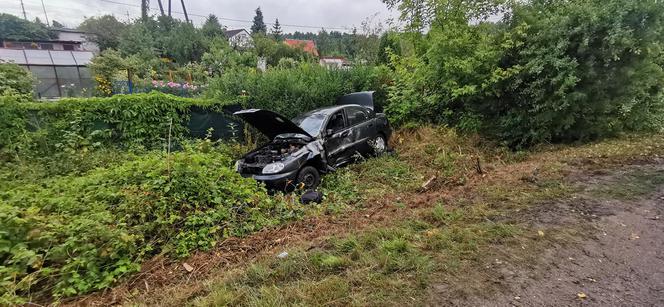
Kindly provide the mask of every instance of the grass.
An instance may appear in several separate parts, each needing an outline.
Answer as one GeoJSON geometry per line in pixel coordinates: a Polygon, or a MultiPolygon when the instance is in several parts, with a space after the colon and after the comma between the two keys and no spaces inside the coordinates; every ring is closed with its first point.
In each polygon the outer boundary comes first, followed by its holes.
{"type": "MultiPolygon", "coordinates": [[[[389,196],[392,202],[409,202],[401,199],[416,195],[422,181],[432,175],[442,176],[447,183],[466,178],[474,172],[475,157],[489,162],[489,169],[513,164],[513,172],[495,180],[475,185],[472,193],[453,198],[439,197],[437,201],[422,208],[399,207],[388,226],[367,229],[329,238],[311,250],[304,245],[292,249],[288,258],[280,259],[267,255],[245,269],[240,268],[236,273],[215,280],[204,290],[207,294],[193,299],[190,304],[198,306],[236,305],[243,306],[290,305],[367,305],[372,306],[416,304],[426,301],[427,290],[439,276],[452,276],[468,270],[477,271],[473,267],[491,246],[512,244],[523,236],[542,241],[535,230],[507,222],[511,213],[546,201],[569,198],[577,189],[564,180],[570,166],[593,168],[593,163],[584,166],[582,162],[596,159],[609,164],[631,159],[650,157],[664,151],[659,135],[642,138],[631,137],[578,147],[552,147],[529,153],[511,153],[494,149],[487,151],[466,139],[462,142],[456,134],[435,128],[426,128],[396,136],[399,156],[376,159],[343,170],[327,178],[326,192],[333,200],[359,204],[389,196]]],[[[656,176],[633,176],[637,181],[627,186],[630,190],[628,194],[642,193],[664,183],[664,173],[656,176]]]]}
{"type": "MultiPolygon", "coordinates": [[[[546,228],[546,238],[538,238],[537,231],[522,223],[514,223],[514,213],[540,203],[568,197],[577,190],[564,179],[571,172],[622,164],[626,161],[648,159],[664,152],[664,135],[635,136],[580,146],[547,146],[527,152],[512,152],[476,138],[458,135],[449,128],[423,127],[418,129],[398,132],[393,139],[397,154],[370,160],[344,168],[324,177],[322,190],[325,195],[324,208],[333,208],[319,212],[339,221],[330,225],[338,233],[330,237],[319,237],[311,241],[296,241],[278,250],[264,251],[253,260],[216,269],[206,278],[185,289],[181,283],[134,297],[131,304],[192,305],[198,306],[351,305],[412,305],[426,301],[429,289],[443,279],[459,281],[464,276],[481,274],[478,264],[495,247],[508,248],[527,238],[543,241],[556,233],[546,228]],[[433,187],[425,192],[420,185],[433,176],[437,177],[433,187]],[[477,160],[481,163],[484,175],[477,173],[477,160]],[[275,256],[286,249],[288,256],[282,259],[275,256]]],[[[469,288],[490,291],[472,284],[469,288]]]]}
{"type": "Polygon", "coordinates": [[[458,211],[447,211],[438,206],[423,212],[420,218],[412,219],[391,227],[376,228],[360,233],[329,238],[320,246],[311,250],[301,248],[289,251],[289,256],[284,259],[269,257],[261,259],[238,274],[215,281],[208,287],[209,295],[193,300],[192,304],[198,306],[234,305],[239,306],[298,305],[373,305],[377,306],[407,304],[422,300],[426,289],[431,283],[432,274],[436,272],[456,273],[470,259],[481,255],[481,250],[489,243],[496,243],[512,238],[521,231],[519,227],[503,223],[485,222],[474,223],[475,216],[470,216],[458,211]]]}

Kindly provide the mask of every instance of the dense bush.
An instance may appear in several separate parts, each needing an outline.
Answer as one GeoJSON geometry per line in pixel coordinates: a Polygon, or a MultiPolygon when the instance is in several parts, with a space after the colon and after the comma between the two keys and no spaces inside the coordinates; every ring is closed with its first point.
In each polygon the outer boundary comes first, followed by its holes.
{"type": "Polygon", "coordinates": [[[622,131],[660,130],[664,121],[663,87],[664,8],[658,1],[598,0],[568,1],[530,1],[513,5],[501,22],[469,22],[484,14],[495,11],[494,5],[505,1],[470,2],[460,1],[431,1],[424,4],[403,0],[402,10],[425,5],[433,16],[426,39],[413,40],[415,53],[392,57],[391,65],[395,72],[387,112],[396,123],[419,122],[442,123],[459,127],[467,131],[481,131],[501,139],[510,146],[521,147],[543,142],[585,140],[614,135],[622,131]]]}
{"type": "Polygon", "coordinates": [[[1,124],[4,129],[0,132],[3,137],[0,141],[0,151],[13,156],[17,154],[16,150],[21,148],[31,152],[45,154],[68,153],[79,150],[88,150],[98,146],[130,148],[165,148],[170,131],[172,141],[182,140],[189,117],[190,106],[197,106],[205,108],[215,108],[214,104],[204,100],[187,99],[158,93],[131,95],[118,95],[106,98],[72,99],[63,99],[56,102],[41,103],[33,102],[19,102],[20,96],[7,96],[0,98],[3,108],[1,124]]]}
{"type": "Polygon", "coordinates": [[[293,117],[308,110],[334,104],[337,98],[350,92],[368,90],[378,90],[380,98],[387,79],[385,70],[380,68],[366,67],[359,67],[348,70],[328,70],[316,64],[301,64],[292,68],[282,67],[270,69],[263,73],[252,70],[236,70],[227,72],[219,77],[211,80],[207,93],[208,98],[225,101],[244,101],[247,107],[261,108],[271,110],[289,117],[293,117]]]}
{"type": "Polygon", "coordinates": [[[26,69],[12,63],[6,63],[0,60],[0,95],[10,95],[11,93],[15,93],[27,95],[31,95],[33,92],[33,88],[34,80],[31,73],[26,69]]]}
{"type": "MultiPolygon", "coordinates": [[[[126,162],[107,168],[98,168],[81,175],[58,176],[7,188],[0,188],[0,270],[0,304],[21,302],[21,298],[30,295],[37,297],[51,293],[57,297],[84,293],[110,286],[122,275],[139,270],[140,261],[158,253],[163,253],[187,256],[191,250],[206,250],[212,248],[218,240],[231,236],[239,236],[300,216],[303,209],[267,195],[264,189],[250,179],[243,178],[231,169],[232,159],[227,152],[205,146],[200,146],[169,155],[161,153],[152,153],[131,158],[126,162]]],[[[21,169],[4,168],[3,173],[21,169]]],[[[15,175],[2,173],[2,177],[15,175]]]]}

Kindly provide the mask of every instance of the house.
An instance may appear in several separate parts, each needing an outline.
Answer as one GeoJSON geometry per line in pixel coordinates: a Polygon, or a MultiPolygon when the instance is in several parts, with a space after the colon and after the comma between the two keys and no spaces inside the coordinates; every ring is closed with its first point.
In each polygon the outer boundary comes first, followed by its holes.
{"type": "Polygon", "coordinates": [[[95,43],[87,39],[93,34],[78,30],[74,29],[61,28],[63,29],[57,29],[53,30],[58,34],[58,41],[70,41],[80,43],[81,50],[90,51],[97,53],[100,51],[99,46],[95,43]]]}
{"type": "Polygon", "coordinates": [[[351,64],[346,58],[342,57],[321,57],[319,61],[320,65],[330,69],[334,68],[337,69],[350,68],[351,64]]]}
{"type": "Polygon", "coordinates": [[[287,45],[294,48],[300,48],[318,58],[319,54],[319,53],[316,46],[314,41],[312,40],[303,40],[289,39],[285,39],[284,42],[287,45]]]}
{"type": "Polygon", "coordinates": [[[26,41],[5,40],[0,43],[0,62],[12,62],[29,70],[38,82],[35,86],[36,95],[40,98],[54,98],[80,95],[86,92],[91,92],[94,87],[93,79],[90,70],[86,67],[99,50],[98,46],[86,39],[87,33],[76,30],[66,29],[53,29],[58,35],[58,39],[26,41]]]}
{"type": "Polygon", "coordinates": [[[233,30],[225,30],[224,33],[229,42],[230,45],[235,48],[242,48],[240,49],[251,48],[253,45],[253,40],[250,33],[244,29],[235,29],[233,30]]]}

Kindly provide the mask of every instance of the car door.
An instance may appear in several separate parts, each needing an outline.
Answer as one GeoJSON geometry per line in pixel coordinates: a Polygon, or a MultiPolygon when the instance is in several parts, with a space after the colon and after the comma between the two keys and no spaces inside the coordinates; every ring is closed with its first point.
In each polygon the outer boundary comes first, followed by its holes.
{"type": "Polygon", "coordinates": [[[352,155],[353,139],[350,131],[348,128],[345,114],[343,110],[339,110],[330,116],[323,132],[325,133],[325,139],[324,146],[326,150],[328,163],[333,166],[337,166],[347,162],[352,155]]]}
{"type": "Polygon", "coordinates": [[[376,129],[374,121],[371,117],[371,113],[369,109],[358,106],[351,106],[346,108],[345,107],[350,132],[352,136],[353,147],[353,151],[363,154],[368,154],[372,151],[368,141],[376,136],[376,129]]]}

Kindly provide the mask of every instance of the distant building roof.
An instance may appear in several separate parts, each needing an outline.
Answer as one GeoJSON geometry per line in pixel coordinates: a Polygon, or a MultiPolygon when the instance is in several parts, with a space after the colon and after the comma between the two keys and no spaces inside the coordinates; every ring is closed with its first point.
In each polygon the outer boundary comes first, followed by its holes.
{"type": "Polygon", "coordinates": [[[314,41],[312,40],[302,40],[290,39],[286,39],[285,38],[284,43],[292,47],[297,48],[303,48],[304,51],[309,53],[317,57],[319,54],[314,41]]]}
{"type": "Polygon", "coordinates": [[[244,29],[235,29],[231,30],[224,30],[224,33],[228,39],[229,38],[232,37],[244,31],[248,33],[248,31],[244,29]]]}
{"type": "Polygon", "coordinates": [[[88,32],[76,29],[66,28],[49,28],[54,31],[64,32],[75,33],[79,33],[88,34],[88,32]]]}

